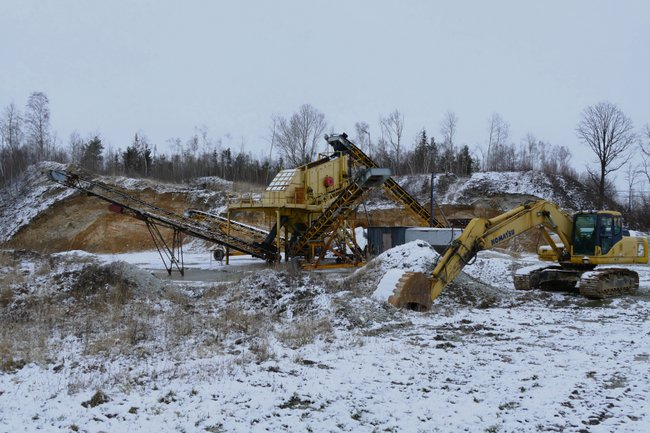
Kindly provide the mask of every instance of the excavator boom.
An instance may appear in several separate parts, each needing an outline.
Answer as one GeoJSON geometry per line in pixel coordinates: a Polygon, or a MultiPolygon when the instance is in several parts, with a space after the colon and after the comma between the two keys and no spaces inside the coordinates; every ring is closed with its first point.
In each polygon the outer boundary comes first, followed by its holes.
{"type": "MultiPolygon", "coordinates": [[[[526,203],[491,219],[476,218],[471,221],[461,235],[448,247],[435,266],[430,279],[419,273],[407,273],[402,278],[388,302],[398,307],[405,307],[418,310],[428,310],[432,302],[475,256],[479,251],[496,247],[517,236],[532,229],[539,229],[549,245],[539,257],[545,260],[552,260],[570,268],[580,276],[583,270],[592,270],[596,263],[647,263],[647,240],[643,238],[630,238],[622,240],[611,248],[612,252],[609,256],[591,258],[572,256],[572,246],[573,222],[571,217],[560,210],[557,205],[544,200],[526,203]],[[623,251],[633,251],[636,257],[624,256],[623,251]],[[562,243],[556,243],[551,233],[556,233],[562,243]],[[622,251],[617,256],[614,251],[622,251]]],[[[626,287],[635,285],[633,279],[624,277],[626,287]]],[[[606,288],[611,291],[611,287],[606,288]]]]}

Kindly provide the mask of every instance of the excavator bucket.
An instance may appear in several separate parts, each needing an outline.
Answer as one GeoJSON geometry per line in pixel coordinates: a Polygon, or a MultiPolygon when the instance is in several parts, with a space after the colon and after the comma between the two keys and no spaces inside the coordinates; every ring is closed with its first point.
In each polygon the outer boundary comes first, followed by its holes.
{"type": "Polygon", "coordinates": [[[422,312],[429,311],[432,305],[431,290],[431,282],[428,276],[420,272],[405,272],[397,283],[392,295],[388,298],[388,302],[392,305],[398,308],[405,308],[416,311],[422,312]]]}

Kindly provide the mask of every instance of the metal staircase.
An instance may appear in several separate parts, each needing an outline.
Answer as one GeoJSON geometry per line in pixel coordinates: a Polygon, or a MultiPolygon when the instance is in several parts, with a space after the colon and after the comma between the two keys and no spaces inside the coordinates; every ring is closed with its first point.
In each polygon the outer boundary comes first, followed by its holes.
{"type": "Polygon", "coordinates": [[[176,267],[183,276],[182,233],[211,242],[272,262],[278,260],[278,253],[271,246],[249,242],[227,234],[216,228],[207,226],[195,220],[158,207],[125,193],[114,186],[97,181],[69,171],[61,170],[50,170],[48,174],[49,179],[62,185],[82,191],[111,203],[108,210],[129,215],[145,222],[169,274],[171,274],[172,268],[176,267]],[[159,229],[161,227],[170,229],[174,232],[171,245],[166,242],[159,229]]]}
{"type": "Polygon", "coordinates": [[[345,219],[352,213],[368,191],[381,185],[390,177],[390,170],[385,168],[379,168],[375,167],[366,169],[352,182],[348,185],[330,205],[307,229],[291,247],[291,256],[306,255],[306,251],[309,244],[319,240],[338,225],[340,219],[345,219]]]}

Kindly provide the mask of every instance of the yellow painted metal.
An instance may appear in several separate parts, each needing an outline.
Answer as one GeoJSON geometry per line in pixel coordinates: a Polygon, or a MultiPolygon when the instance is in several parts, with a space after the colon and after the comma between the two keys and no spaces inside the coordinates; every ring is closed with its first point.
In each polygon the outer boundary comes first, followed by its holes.
{"type": "MultiPolygon", "coordinates": [[[[233,197],[228,205],[230,210],[246,210],[267,211],[274,214],[277,208],[288,210],[290,209],[307,213],[314,212],[322,212],[349,183],[349,156],[340,154],[326,157],[314,162],[293,169],[281,171],[262,194],[258,196],[247,194],[233,197]],[[327,183],[325,179],[331,179],[331,183],[327,183]]],[[[283,215],[289,213],[282,211],[283,215]]]]}
{"type": "Polygon", "coordinates": [[[338,219],[344,219],[350,216],[354,209],[362,200],[366,193],[373,188],[382,184],[389,176],[389,169],[372,168],[360,173],[339,195],[335,201],[312,223],[298,241],[293,245],[292,252],[294,255],[299,253],[308,246],[309,242],[319,239],[327,232],[331,231],[334,227],[338,219]]]}
{"type": "MultiPolygon", "coordinates": [[[[573,255],[572,235],[573,221],[571,217],[560,210],[557,205],[544,200],[526,203],[491,219],[477,218],[471,220],[459,238],[455,240],[440,259],[432,272],[430,280],[426,284],[420,275],[411,275],[399,284],[390,302],[397,306],[410,302],[403,299],[418,298],[425,306],[438,296],[447,285],[459,274],[462,269],[479,251],[496,247],[514,237],[535,228],[539,229],[550,244],[550,248],[544,249],[540,258],[548,260],[553,259],[561,264],[584,265],[615,264],[648,264],[648,240],[644,237],[624,237],[613,246],[607,254],[601,255],[600,248],[596,248],[595,254],[590,256],[573,255]],[[428,285],[429,300],[422,301],[423,284],[428,285]],[[562,244],[557,244],[549,233],[555,233],[560,239],[562,244]]],[[[604,211],[613,215],[618,213],[604,211]]]]}
{"type": "MultiPolygon", "coordinates": [[[[393,179],[389,178],[383,183],[383,188],[386,193],[396,201],[402,203],[409,212],[419,221],[422,226],[443,227],[446,225],[433,218],[429,210],[423,206],[393,179]]],[[[348,140],[346,134],[332,135],[327,137],[328,142],[337,150],[341,150],[343,148],[350,153],[352,161],[355,165],[370,168],[375,168],[379,166],[367,155],[352,142],[348,140]]]]}
{"type": "Polygon", "coordinates": [[[647,238],[643,237],[623,237],[620,241],[614,244],[606,254],[601,254],[601,249],[597,246],[595,255],[586,257],[587,261],[585,261],[585,256],[581,255],[571,255],[571,262],[575,264],[583,264],[587,263],[595,265],[614,264],[648,264],[648,251],[647,238]]]}

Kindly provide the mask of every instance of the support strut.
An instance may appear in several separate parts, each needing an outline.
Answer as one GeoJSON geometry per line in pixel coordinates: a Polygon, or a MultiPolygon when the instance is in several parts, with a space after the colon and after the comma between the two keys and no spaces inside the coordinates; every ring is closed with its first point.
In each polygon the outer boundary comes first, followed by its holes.
{"type": "Polygon", "coordinates": [[[181,276],[184,276],[184,267],[182,243],[182,232],[174,227],[173,230],[171,246],[170,247],[158,227],[158,225],[148,220],[145,220],[146,226],[151,236],[168,273],[170,276],[174,267],[180,272],[181,276]]]}

